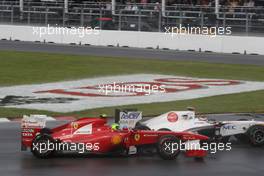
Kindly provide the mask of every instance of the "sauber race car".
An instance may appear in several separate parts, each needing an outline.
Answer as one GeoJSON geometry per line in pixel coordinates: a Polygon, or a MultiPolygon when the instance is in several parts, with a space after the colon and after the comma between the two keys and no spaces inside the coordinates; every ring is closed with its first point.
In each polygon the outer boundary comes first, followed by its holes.
{"type": "MultiPolygon", "coordinates": [[[[171,160],[176,158],[181,151],[179,146],[182,144],[193,143],[199,143],[208,140],[209,137],[189,132],[156,131],[134,129],[129,127],[118,128],[118,125],[108,126],[106,118],[101,117],[95,118],[82,118],[72,122],[50,129],[46,127],[46,117],[43,115],[32,115],[28,116],[24,116],[21,125],[22,130],[21,134],[22,138],[21,145],[21,149],[24,150],[30,149],[34,156],[41,158],[47,158],[59,152],[62,152],[75,150],[79,153],[104,154],[114,154],[127,155],[139,153],[145,150],[152,151],[155,149],[155,153],[159,154],[161,158],[171,160]]],[[[201,158],[207,155],[207,151],[200,148],[185,148],[185,154],[190,157],[201,158]]]]}
{"type": "Polygon", "coordinates": [[[225,142],[229,140],[230,136],[235,136],[236,138],[245,142],[246,141],[250,143],[255,146],[260,146],[264,145],[264,121],[247,120],[241,119],[243,120],[231,121],[219,121],[219,122],[212,120],[211,121],[205,118],[195,117],[195,111],[172,111],[167,113],[166,113],[141,123],[141,128],[139,124],[138,126],[142,129],[152,129],[160,131],[169,131],[182,132],[186,131],[195,132],[199,134],[205,135],[213,139],[221,140],[225,142]]]}

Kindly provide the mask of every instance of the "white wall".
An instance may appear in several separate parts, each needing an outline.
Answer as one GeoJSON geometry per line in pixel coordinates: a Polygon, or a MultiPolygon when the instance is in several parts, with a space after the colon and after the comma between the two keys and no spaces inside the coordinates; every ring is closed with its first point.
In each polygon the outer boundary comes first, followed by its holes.
{"type": "MultiPolygon", "coordinates": [[[[86,44],[108,46],[106,45],[137,47],[145,48],[149,47],[156,48],[159,46],[159,48],[164,48],[184,50],[194,50],[198,51],[200,49],[203,51],[208,50],[208,51],[228,53],[236,52],[243,53],[245,50],[248,54],[255,53],[264,55],[264,37],[256,37],[224,36],[218,36],[214,37],[201,35],[176,35],[172,36],[164,33],[146,32],[118,31],[100,31],[100,34],[90,34],[80,37],[77,35],[47,34],[41,36],[34,34],[33,26],[24,26],[4,25],[0,25],[0,39],[8,39],[26,41],[42,41],[58,43],[62,43],[66,44],[73,43],[80,44],[78,43],[86,44]]],[[[46,26],[45,30],[49,29],[46,26]]]]}

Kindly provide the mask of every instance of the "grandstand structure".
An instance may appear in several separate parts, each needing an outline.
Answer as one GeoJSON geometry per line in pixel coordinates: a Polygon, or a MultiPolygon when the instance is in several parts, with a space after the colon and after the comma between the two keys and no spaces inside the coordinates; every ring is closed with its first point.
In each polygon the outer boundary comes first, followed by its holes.
{"type": "Polygon", "coordinates": [[[231,26],[233,35],[251,35],[258,36],[264,34],[264,0],[175,0],[99,0],[86,1],[78,0],[40,0],[36,1],[32,0],[0,0],[0,23],[3,24],[52,25],[68,27],[76,26],[91,27],[99,26],[101,29],[110,30],[146,31],[159,32],[164,32],[165,26],[176,26],[180,25],[187,26],[197,26],[202,27],[207,26],[231,26]]]}

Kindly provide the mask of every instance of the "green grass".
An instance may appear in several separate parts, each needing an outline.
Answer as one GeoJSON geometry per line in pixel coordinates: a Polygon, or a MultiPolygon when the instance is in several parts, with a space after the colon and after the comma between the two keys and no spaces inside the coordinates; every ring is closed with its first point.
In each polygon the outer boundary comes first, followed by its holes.
{"type": "Polygon", "coordinates": [[[140,73],[154,73],[178,75],[201,77],[216,78],[238,79],[247,80],[253,80],[264,81],[264,67],[259,66],[237,65],[217,64],[185,61],[183,62],[137,59],[113,58],[86,56],[67,55],[57,54],[31,53],[29,52],[12,52],[0,52],[0,86],[9,85],[27,84],[68,80],[100,76],[125,74],[140,73]]]}
{"type": "MultiPolygon", "coordinates": [[[[60,81],[102,76],[113,75],[144,73],[166,74],[177,75],[210,78],[216,78],[246,80],[264,81],[264,66],[225,64],[219,64],[198,62],[182,61],[169,61],[138,59],[115,58],[105,57],[83,56],[55,54],[20,52],[0,51],[0,86],[4,86],[39,83],[60,81]]],[[[144,112],[144,114],[156,114],[170,110],[181,110],[188,106],[195,106],[199,112],[208,113],[214,112],[218,113],[223,112],[264,112],[264,91],[257,91],[255,92],[217,96],[213,97],[190,100],[161,103],[143,104],[139,105],[125,106],[128,107],[136,107],[144,112]]],[[[11,108],[0,108],[0,116],[7,116],[9,117],[21,115],[27,113],[45,113],[53,115],[57,115],[60,113],[55,113],[43,111],[28,110],[11,108]]],[[[114,108],[102,108],[92,110],[70,113],[82,116],[91,114],[93,115],[105,112],[112,114],[114,108]]]]}

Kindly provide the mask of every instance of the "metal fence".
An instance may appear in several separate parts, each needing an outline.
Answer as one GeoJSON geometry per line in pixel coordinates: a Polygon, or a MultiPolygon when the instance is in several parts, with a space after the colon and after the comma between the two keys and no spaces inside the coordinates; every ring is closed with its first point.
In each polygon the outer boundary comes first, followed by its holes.
{"type": "Polygon", "coordinates": [[[250,8],[248,7],[238,7],[234,8],[226,7],[220,7],[219,13],[215,14],[213,7],[205,6],[178,5],[168,6],[162,11],[158,4],[133,4],[136,8],[128,10],[125,5],[116,5],[115,10],[111,10],[106,3],[92,3],[78,4],[70,2],[68,10],[66,11],[62,3],[40,3],[26,2],[23,6],[23,11],[21,11],[19,4],[6,1],[4,3],[0,3],[0,23],[5,24],[52,25],[67,27],[77,26],[88,27],[99,27],[106,30],[121,30],[142,31],[165,32],[165,27],[172,26],[178,26],[181,24],[182,26],[199,27],[209,27],[213,26],[217,27],[221,26],[226,28],[228,26],[232,28],[232,34],[237,35],[264,35],[264,7],[258,7],[250,8]]]}

